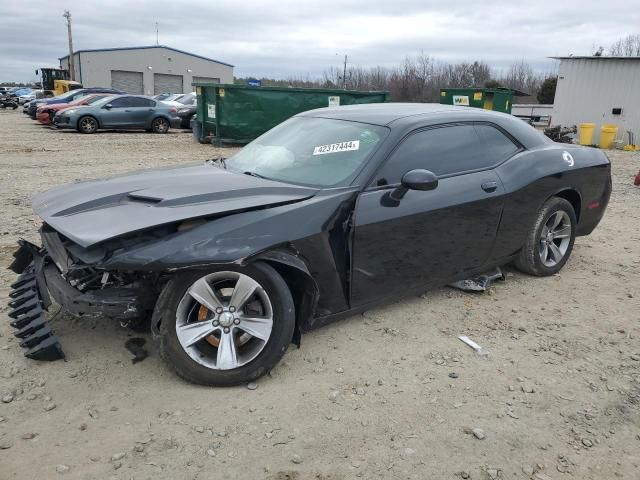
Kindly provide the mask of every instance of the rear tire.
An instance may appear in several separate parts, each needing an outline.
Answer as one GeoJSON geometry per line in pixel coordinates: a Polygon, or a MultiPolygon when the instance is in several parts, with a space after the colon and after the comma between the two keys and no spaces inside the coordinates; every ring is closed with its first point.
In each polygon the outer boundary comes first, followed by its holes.
{"type": "Polygon", "coordinates": [[[153,132],[159,134],[164,134],[168,132],[170,128],[170,125],[168,120],[162,117],[158,117],[153,120],[151,126],[153,132]]]}
{"type": "Polygon", "coordinates": [[[98,121],[94,117],[90,116],[83,116],[78,120],[77,129],[80,132],[86,134],[91,134],[95,133],[98,129],[98,121]]]}
{"type": "Polygon", "coordinates": [[[229,386],[252,381],[267,373],[279,362],[291,342],[295,325],[295,309],[291,292],[282,277],[270,266],[260,261],[245,267],[225,266],[217,270],[199,270],[179,273],[169,281],[162,291],[155,308],[152,321],[153,325],[159,325],[159,334],[156,339],[161,357],[181,377],[191,382],[213,386],[229,386]],[[236,309],[233,305],[236,289],[240,290],[240,278],[256,288],[236,309]],[[252,325],[261,325],[257,321],[271,322],[268,333],[262,335],[266,341],[248,334],[252,325]],[[206,301],[196,300],[191,292],[207,292],[202,286],[203,279],[215,294],[206,301]],[[227,364],[229,358],[222,355],[229,347],[220,352],[223,344],[223,326],[225,338],[232,338],[233,361],[227,364]],[[219,301],[221,313],[214,313],[214,299],[219,301]],[[192,327],[200,328],[199,324],[205,327],[198,335],[192,327]],[[224,323],[231,320],[229,316],[237,316],[233,324],[224,323]],[[185,341],[185,329],[191,337],[185,341]],[[207,301],[211,308],[204,308],[207,301]],[[261,309],[265,302],[268,308],[261,309]],[[238,279],[234,285],[234,278],[238,279]]]}
{"type": "Polygon", "coordinates": [[[557,197],[553,197],[546,201],[539,211],[535,221],[528,234],[524,245],[519,255],[514,262],[517,268],[522,272],[537,276],[550,276],[561,270],[569,258],[574,244],[577,225],[577,218],[573,207],[567,200],[557,197]]]}

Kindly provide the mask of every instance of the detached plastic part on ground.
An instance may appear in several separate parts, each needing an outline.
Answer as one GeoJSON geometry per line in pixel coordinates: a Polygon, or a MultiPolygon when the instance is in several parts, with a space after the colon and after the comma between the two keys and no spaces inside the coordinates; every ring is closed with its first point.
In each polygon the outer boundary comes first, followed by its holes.
{"type": "Polygon", "coordinates": [[[43,297],[42,290],[38,284],[42,281],[39,277],[41,270],[38,265],[30,265],[11,286],[9,306],[12,310],[7,314],[11,318],[10,325],[17,330],[14,335],[21,340],[20,346],[26,349],[25,356],[32,359],[46,361],[52,361],[65,358],[61,345],[48,324],[45,311],[51,303],[47,295],[43,297]]]}
{"type": "Polygon", "coordinates": [[[485,292],[493,282],[497,280],[505,281],[505,277],[500,268],[496,267],[495,269],[473,277],[469,279],[462,280],[449,284],[449,286],[455,288],[468,292],[485,292]]]}

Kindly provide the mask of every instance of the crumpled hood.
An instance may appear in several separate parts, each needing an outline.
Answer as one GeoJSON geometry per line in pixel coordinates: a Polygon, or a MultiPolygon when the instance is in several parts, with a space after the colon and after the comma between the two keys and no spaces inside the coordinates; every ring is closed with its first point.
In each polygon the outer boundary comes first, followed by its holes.
{"type": "Polygon", "coordinates": [[[148,171],[108,179],[84,182],[56,188],[34,196],[32,201],[34,212],[45,222],[66,237],[84,247],[126,234],[173,222],[199,217],[226,214],[294,202],[309,198],[316,194],[316,189],[296,186],[232,172],[209,164],[194,166],[148,171]]]}

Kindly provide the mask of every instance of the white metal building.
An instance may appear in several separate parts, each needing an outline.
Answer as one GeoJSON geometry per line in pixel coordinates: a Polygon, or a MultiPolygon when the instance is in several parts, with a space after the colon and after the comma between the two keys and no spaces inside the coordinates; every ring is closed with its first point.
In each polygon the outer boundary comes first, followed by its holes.
{"type": "MultiPolygon", "coordinates": [[[[74,51],[74,61],[75,79],[87,87],[113,87],[131,94],[153,95],[161,93],[180,93],[193,91],[192,82],[197,81],[219,83],[233,83],[233,65],[169,47],[159,45],[155,46],[85,50],[74,51]]],[[[69,69],[69,55],[59,59],[61,68],[69,69]]]]}
{"type": "Polygon", "coordinates": [[[604,124],[613,124],[618,126],[617,139],[628,140],[626,131],[633,131],[636,143],[640,143],[640,57],[570,56],[572,57],[551,57],[560,60],[558,80],[552,116],[552,124],[557,125],[569,126],[587,122],[595,123],[594,142],[599,142],[600,127],[604,124]]]}

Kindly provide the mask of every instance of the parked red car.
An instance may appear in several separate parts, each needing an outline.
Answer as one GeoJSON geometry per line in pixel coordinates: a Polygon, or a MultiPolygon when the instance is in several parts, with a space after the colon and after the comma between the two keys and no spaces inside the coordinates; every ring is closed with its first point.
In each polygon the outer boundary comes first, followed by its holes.
{"type": "Polygon", "coordinates": [[[50,104],[44,104],[36,109],[36,119],[41,123],[45,125],[51,125],[53,118],[58,111],[68,108],[89,105],[103,97],[114,94],[100,93],[98,94],[93,94],[82,97],[74,101],[68,103],[50,104]]]}

